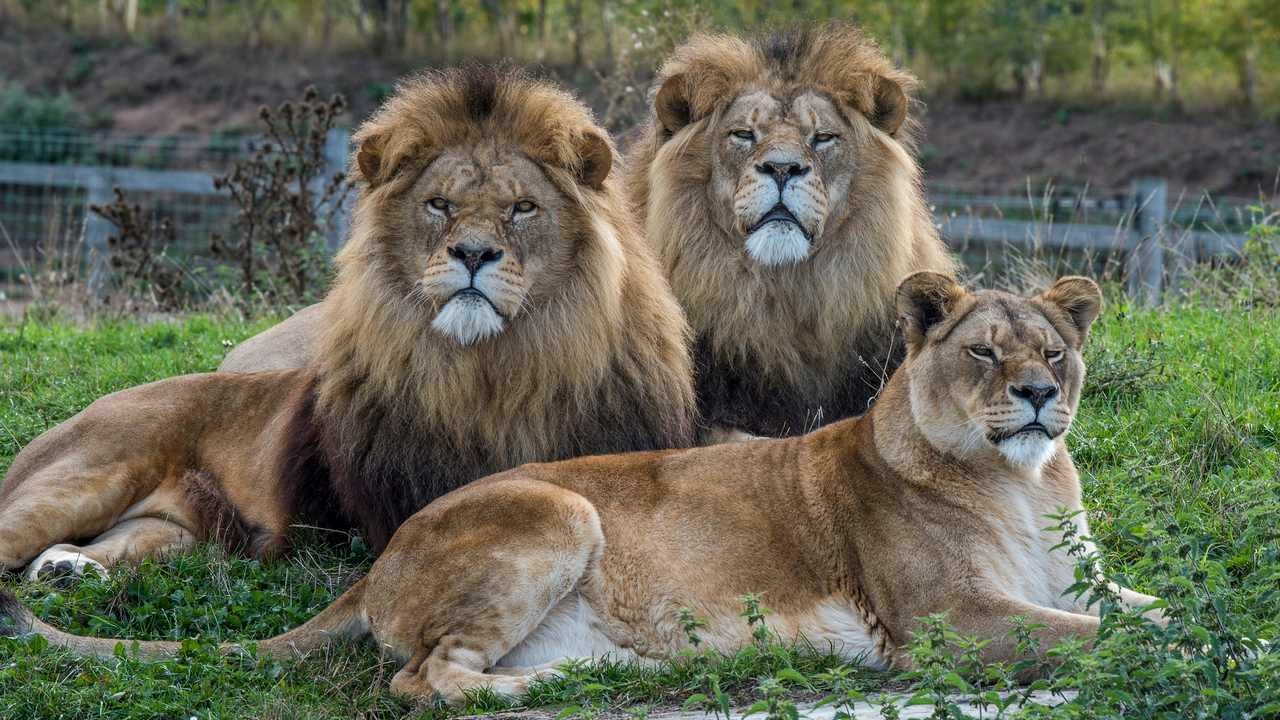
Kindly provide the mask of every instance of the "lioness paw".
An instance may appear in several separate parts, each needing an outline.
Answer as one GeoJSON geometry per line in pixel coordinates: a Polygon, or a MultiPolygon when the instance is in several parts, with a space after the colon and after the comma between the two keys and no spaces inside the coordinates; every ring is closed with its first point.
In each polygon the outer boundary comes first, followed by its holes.
{"type": "Polygon", "coordinates": [[[103,564],[87,556],[78,548],[68,545],[55,545],[45,550],[28,566],[27,577],[28,581],[40,581],[61,585],[65,585],[84,574],[86,568],[92,567],[101,578],[108,577],[107,569],[103,564]]]}

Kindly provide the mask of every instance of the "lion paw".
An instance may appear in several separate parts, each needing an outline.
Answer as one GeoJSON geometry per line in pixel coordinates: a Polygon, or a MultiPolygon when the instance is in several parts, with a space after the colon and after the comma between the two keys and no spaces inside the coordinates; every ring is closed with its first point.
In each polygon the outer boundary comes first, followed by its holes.
{"type": "Polygon", "coordinates": [[[63,586],[71,584],[75,579],[84,574],[86,568],[92,567],[100,577],[107,578],[108,572],[104,565],[84,554],[80,549],[67,545],[55,545],[45,550],[28,566],[27,579],[31,581],[40,581],[63,586]]]}

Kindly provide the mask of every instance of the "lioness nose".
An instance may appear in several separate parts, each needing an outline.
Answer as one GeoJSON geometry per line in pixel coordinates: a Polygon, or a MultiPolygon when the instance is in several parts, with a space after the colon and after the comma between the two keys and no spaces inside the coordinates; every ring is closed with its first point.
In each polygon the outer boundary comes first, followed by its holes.
{"type": "Polygon", "coordinates": [[[760,173],[772,176],[781,189],[790,179],[806,175],[811,170],[809,166],[794,162],[765,161],[758,165],[757,169],[760,173]]]}
{"type": "Polygon", "coordinates": [[[463,243],[459,243],[448,247],[448,252],[450,256],[461,261],[472,276],[485,264],[496,262],[502,258],[504,253],[501,249],[471,245],[463,243]]]}
{"type": "Polygon", "coordinates": [[[1031,384],[1027,385],[1010,386],[1009,391],[1012,396],[1028,401],[1037,412],[1050,400],[1057,396],[1059,389],[1057,385],[1049,384],[1031,384]]]}

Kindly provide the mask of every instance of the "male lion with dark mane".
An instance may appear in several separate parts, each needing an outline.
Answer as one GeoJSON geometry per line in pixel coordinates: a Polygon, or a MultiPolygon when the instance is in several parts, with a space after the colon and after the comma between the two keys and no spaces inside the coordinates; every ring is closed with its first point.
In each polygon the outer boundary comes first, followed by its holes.
{"type": "Polygon", "coordinates": [[[651,116],[627,156],[627,190],[694,331],[696,385],[704,423],[764,435],[798,434],[823,423],[864,412],[902,356],[902,343],[894,328],[893,293],[898,281],[915,270],[951,271],[954,267],[935,229],[922,194],[909,112],[915,79],[890,65],[876,45],[853,27],[833,25],[746,40],[728,35],[697,35],[676,50],[657,76],[651,116]]]}
{"type": "MultiPolygon", "coordinates": [[[[1045,530],[1045,515],[1067,508],[1081,538],[1089,535],[1078,479],[1070,464],[1046,463],[1055,453],[1063,458],[1084,379],[1082,346],[1103,299],[1095,283],[1068,277],[1030,299],[995,291],[967,292],[947,276],[926,272],[909,276],[898,295],[909,355],[869,413],[796,438],[755,440],[687,450],[623,454],[525,466],[481,480],[433,502],[403,525],[368,574],[328,608],[294,631],[257,644],[258,653],[287,658],[344,638],[370,636],[404,667],[391,679],[391,690],[427,700],[437,693],[456,705],[481,688],[512,696],[571,659],[611,656],[618,661],[673,657],[688,646],[679,611],[688,607],[707,625],[698,633],[708,646],[726,653],[753,643],[752,631],[739,615],[742,593],[763,593],[770,602],[769,628],[787,641],[800,638],[875,667],[910,666],[909,643],[919,618],[941,612],[961,634],[981,637],[984,661],[1015,662],[1026,649],[1013,635],[1010,617],[1021,616],[1044,649],[1071,635],[1091,639],[1100,626],[1096,606],[1072,592],[1078,563],[1055,532],[1045,530]]],[[[37,620],[10,596],[0,596],[0,619],[7,615],[17,633],[37,633],[76,652],[110,657],[120,641],[72,636],[37,620]]],[[[1120,601],[1162,619],[1153,597],[1116,587],[1120,601]]],[[[133,644],[143,658],[171,656],[183,647],[178,641],[133,644]]]]}
{"type": "Polygon", "coordinates": [[[0,568],[30,567],[31,575],[83,570],[188,547],[199,538],[218,536],[262,554],[277,549],[294,520],[357,530],[379,551],[402,521],[437,496],[489,473],[526,463],[617,451],[682,447],[693,443],[695,408],[686,324],[649,251],[636,231],[612,174],[616,151],[584,106],[560,90],[515,72],[471,68],[410,79],[355,135],[360,146],[351,173],[359,188],[352,237],[338,258],[338,280],[324,305],[318,359],[307,369],[247,374],[217,373],[173,378],[109,395],[31,442],[13,462],[0,495],[0,568]]]}

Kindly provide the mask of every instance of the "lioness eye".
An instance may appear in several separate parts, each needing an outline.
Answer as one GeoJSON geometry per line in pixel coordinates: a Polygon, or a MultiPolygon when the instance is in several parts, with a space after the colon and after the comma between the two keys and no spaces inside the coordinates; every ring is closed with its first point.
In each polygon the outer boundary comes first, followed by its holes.
{"type": "Polygon", "coordinates": [[[815,133],[812,139],[812,144],[815,146],[831,142],[838,136],[832,133],[818,132],[820,133],[815,133]]]}
{"type": "Polygon", "coordinates": [[[447,200],[441,197],[432,197],[427,203],[430,208],[435,211],[442,214],[447,214],[450,204],[447,200]]]}
{"type": "Polygon", "coordinates": [[[738,139],[749,141],[755,141],[755,135],[753,131],[745,129],[740,129],[732,131],[732,136],[738,139]]]}
{"type": "Polygon", "coordinates": [[[968,350],[971,355],[977,358],[985,360],[994,361],[995,357],[995,353],[990,347],[983,345],[975,345],[969,347],[968,350]]]}
{"type": "Polygon", "coordinates": [[[513,205],[513,211],[518,214],[527,214],[532,212],[537,209],[537,205],[533,202],[529,200],[520,200],[513,205]]]}
{"type": "Polygon", "coordinates": [[[1058,363],[1064,356],[1064,351],[1060,349],[1054,349],[1052,350],[1046,350],[1044,354],[1047,361],[1051,363],[1058,363]]]}

